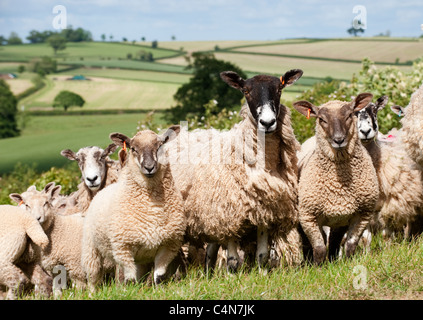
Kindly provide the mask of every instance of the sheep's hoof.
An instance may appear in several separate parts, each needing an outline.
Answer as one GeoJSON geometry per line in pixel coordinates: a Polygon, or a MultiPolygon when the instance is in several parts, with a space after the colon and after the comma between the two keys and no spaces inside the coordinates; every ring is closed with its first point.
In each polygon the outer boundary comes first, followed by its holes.
{"type": "Polygon", "coordinates": [[[322,264],[326,257],[326,247],[324,246],[318,246],[313,250],[313,254],[314,262],[317,266],[318,265],[322,264]]]}
{"type": "Polygon", "coordinates": [[[357,246],[357,243],[348,243],[348,241],[345,247],[345,254],[346,258],[348,258],[352,255],[353,255],[357,246]]]}
{"type": "Polygon", "coordinates": [[[229,272],[233,273],[237,272],[239,265],[239,261],[234,257],[228,257],[227,264],[227,268],[229,272]]]}
{"type": "Polygon", "coordinates": [[[257,258],[257,260],[259,267],[265,267],[268,261],[269,257],[269,255],[267,254],[260,253],[257,258]]]}

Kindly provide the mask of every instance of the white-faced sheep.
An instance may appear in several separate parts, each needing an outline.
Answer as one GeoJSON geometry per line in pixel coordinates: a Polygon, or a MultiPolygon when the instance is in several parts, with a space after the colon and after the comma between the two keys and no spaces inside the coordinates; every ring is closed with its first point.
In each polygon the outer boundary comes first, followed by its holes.
{"type": "Polygon", "coordinates": [[[102,260],[108,257],[123,268],[125,282],[139,280],[143,267],[154,262],[154,283],[159,283],[168,276],[168,266],[176,256],[181,247],[186,226],[181,195],[174,186],[170,165],[159,163],[159,148],[179,132],[179,126],[173,126],[168,129],[164,135],[160,136],[148,130],[138,132],[132,139],[120,133],[111,134],[110,138],[118,145],[127,149],[127,153],[122,150],[118,154],[124,164],[116,184],[110,185],[97,194],[86,213],[83,237],[83,253],[82,258],[83,266],[86,271],[91,291],[100,279],[102,272],[102,260]]]}
{"type": "MultiPolygon", "coordinates": [[[[14,299],[24,291],[22,290],[31,283],[35,284],[31,274],[28,274],[21,264],[28,262],[24,255],[25,249],[29,242],[44,248],[48,245],[49,240],[40,225],[37,219],[20,208],[15,206],[7,205],[0,205],[0,284],[4,285],[9,288],[7,295],[7,299],[14,299]]],[[[43,206],[34,209],[44,210],[43,206]]]]}
{"type": "Polygon", "coordinates": [[[78,186],[78,190],[67,197],[66,209],[60,214],[67,215],[77,213],[81,213],[83,216],[93,198],[97,192],[108,185],[117,181],[118,174],[121,168],[119,162],[111,160],[108,156],[116,150],[117,146],[113,143],[104,150],[96,146],[86,147],[79,149],[76,153],[69,149],[62,150],[61,155],[71,160],[76,160],[81,171],[82,175],[82,181],[78,186]]]}
{"type": "Polygon", "coordinates": [[[55,266],[60,265],[64,266],[69,280],[75,283],[78,288],[84,288],[86,283],[86,275],[82,269],[81,260],[81,244],[84,218],[79,215],[73,215],[65,216],[56,214],[53,204],[54,200],[59,194],[61,189],[61,185],[55,186],[54,182],[47,184],[43,191],[37,191],[34,186],[30,188],[25,192],[21,194],[14,194],[10,196],[15,202],[22,203],[29,211],[32,208],[39,208],[45,206],[51,208],[51,210],[46,210],[40,213],[40,217],[39,222],[49,240],[49,244],[43,249],[37,251],[37,259],[39,259],[42,267],[51,274],[55,266]]]}
{"type": "Polygon", "coordinates": [[[359,240],[373,215],[379,195],[378,180],[370,156],[358,138],[356,121],[354,113],[367,106],[371,101],[372,97],[371,93],[361,93],[352,102],[330,101],[318,107],[307,101],[297,101],[293,105],[300,113],[317,118],[316,125],[316,146],[312,154],[302,170],[298,188],[299,196],[299,217],[301,226],[312,246],[314,262],[318,264],[324,261],[327,252],[322,227],[328,225],[331,229],[329,240],[329,258],[336,257],[343,235],[347,232],[345,251],[347,257],[354,253],[359,240]]]}
{"type": "Polygon", "coordinates": [[[300,237],[296,229],[298,221],[297,200],[297,163],[296,152],[299,147],[292,128],[289,109],[280,103],[281,92],[284,87],[291,85],[301,77],[303,72],[298,69],[287,71],[281,78],[264,75],[259,75],[244,81],[237,73],[229,71],[221,73],[221,77],[227,84],[243,93],[246,100],[241,112],[245,119],[229,131],[207,130],[182,131],[178,137],[167,146],[170,162],[176,185],[183,195],[187,221],[187,231],[186,240],[200,248],[205,243],[215,243],[208,246],[206,257],[206,267],[212,267],[220,244],[228,249],[228,268],[231,272],[237,269],[240,261],[237,251],[237,242],[253,238],[257,243],[256,259],[261,266],[269,259],[269,242],[273,241],[276,250],[281,258],[283,254],[289,264],[299,264],[301,257],[301,248],[300,237]]]}
{"type": "MultiPolygon", "coordinates": [[[[357,119],[358,135],[371,157],[378,176],[380,196],[376,210],[378,213],[370,224],[370,228],[373,233],[382,230],[383,235],[388,237],[394,232],[402,232],[407,225],[410,230],[409,224],[414,220],[423,204],[423,196],[422,173],[416,166],[406,153],[403,142],[397,141],[385,142],[377,140],[378,134],[378,130],[377,113],[385,106],[388,101],[387,96],[382,96],[375,103],[371,103],[363,109],[358,112],[357,119]]],[[[371,234],[367,233],[365,238],[368,246],[370,244],[371,234]]],[[[399,106],[395,106],[395,109],[401,110],[399,106]]]]}

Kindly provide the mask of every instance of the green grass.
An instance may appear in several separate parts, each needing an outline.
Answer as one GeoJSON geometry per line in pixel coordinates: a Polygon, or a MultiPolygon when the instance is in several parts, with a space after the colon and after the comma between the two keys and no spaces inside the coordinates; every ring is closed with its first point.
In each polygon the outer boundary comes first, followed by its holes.
{"type": "MultiPolygon", "coordinates": [[[[249,269],[243,266],[237,274],[229,274],[223,269],[219,269],[214,275],[208,276],[199,267],[191,267],[188,271],[187,275],[180,280],[173,280],[168,283],[157,286],[152,286],[145,283],[131,284],[126,285],[111,283],[99,285],[91,297],[87,290],[66,289],[60,299],[69,299],[86,300],[90,299],[109,300],[220,300],[347,300],[364,299],[368,300],[401,299],[423,299],[423,274],[421,266],[423,262],[423,241],[422,237],[412,241],[383,241],[380,236],[375,236],[372,242],[372,251],[366,255],[360,248],[352,258],[348,259],[344,258],[331,263],[326,262],[320,267],[307,264],[297,267],[284,267],[271,270],[267,274],[259,271],[256,267],[249,269]],[[364,276],[356,270],[365,270],[366,276],[366,286],[363,282],[361,287],[356,287],[357,277],[364,276]]],[[[25,299],[35,299],[32,294],[25,299]]]]}
{"type": "Polygon", "coordinates": [[[48,56],[57,58],[60,63],[66,61],[77,61],[84,62],[85,59],[126,59],[128,53],[130,53],[134,56],[138,51],[142,50],[147,51],[152,53],[154,58],[156,59],[173,56],[180,52],[170,49],[154,49],[148,46],[119,43],[99,42],[68,42],[66,45],[66,49],[58,52],[56,56],[54,56],[53,50],[47,43],[35,44],[9,45],[0,47],[0,61],[28,61],[34,58],[42,56],[48,56]],[[84,60],[80,60],[82,56],[84,60]]]}
{"type": "MultiPolygon", "coordinates": [[[[4,139],[0,139],[0,149],[4,150],[0,155],[0,173],[10,172],[17,162],[31,165],[36,162],[38,171],[47,171],[51,166],[62,167],[68,160],[60,155],[61,150],[69,148],[75,151],[82,147],[96,145],[101,147],[105,147],[110,143],[109,134],[113,132],[120,132],[130,136],[135,135],[138,122],[145,117],[145,113],[130,114],[93,115],[71,116],[31,116],[27,126],[23,131],[20,137],[4,139]]],[[[156,116],[158,124],[161,120],[161,113],[156,116]]]]}

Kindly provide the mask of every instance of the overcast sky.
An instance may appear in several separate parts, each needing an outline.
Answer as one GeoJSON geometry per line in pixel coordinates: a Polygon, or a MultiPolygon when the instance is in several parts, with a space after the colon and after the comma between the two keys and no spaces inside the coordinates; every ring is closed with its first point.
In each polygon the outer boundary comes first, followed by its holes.
{"type": "Polygon", "coordinates": [[[367,0],[361,1],[333,0],[324,1],[310,0],[256,0],[252,1],[236,0],[128,0],[124,1],[112,0],[76,0],[72,1],[28,0],[0,0],[0,34],[8,38],[11,32],[15,31],[25,42],[30,30],[53,30],[53,6],[62,5],[66,8],[68,26],[84,28],[92,32],[94,40],[100,40],[101,34],[113,35],[115,41],[125,37],[130,41],[135,40],[139,41],[143,35],[147,40],[169,41],[173,35],[178,40],[272,40],[299,37],[348,37],[346,30],[351,26],[352,19],[364,11],[353,13],[353,8],[358,5],[364,6],[366,15],[362,21],[368,20],[364,36],[373,36],[389,30],[392,36],[400,36],[417,37],[423,34],[421,27],[423,23],[423,0],[367,0]]]}

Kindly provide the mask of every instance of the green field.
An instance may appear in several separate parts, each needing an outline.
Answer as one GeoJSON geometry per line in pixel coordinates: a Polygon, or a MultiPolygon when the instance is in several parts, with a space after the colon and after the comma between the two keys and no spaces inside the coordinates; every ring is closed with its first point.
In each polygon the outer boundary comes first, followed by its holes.
{"type": "MultiPolygon", "coordinates": [[[[63,166],[68,160],[60,155],[60,151],[68,148],[76,151],[81,147],[97,145],[103,148],[110,144],[109,134],[113,132],[120,132],[130,136],[134,135],[137,131],[138,122],[145,117],[145,113],[133,113],[129,114],[95,115],[34,116],[30,116],[27,126],[23,131],[20,137],[4,139],[0,139],[0,149],[9,151],[0,153],[0,174],[11,171],[17,162],[30,165],[37,162],[37,169],[41,171],[47,170],[52,166],[63,166]]],[[[160,122],[160,113],[157,118],[159,124],[160,122]]]]}
{"type": "MultiPolygon", "coordinates": [[[[92,111],[107,110],[163,110],[175,105],[173,95],[180,86],[189,81],[192,71],[184,69],[188,63],[184,55],[199,51],[212,51],[217,58],[229,61],[241,67],[250,76],[261,73],[280,75],[292,68],[301,68],[304,72],[303,77],[294,85],[285,89],[281,101],[292,101],[302,92],[310,88],[315,83],[329,77],[348,81],[361,67],[360,59],[367,56],[379,63],[403,63],[420,55],[423,51],[423,42],[415,39],[379,38],[350,39],[292,39],[273,41],[207,41],[189,42],[179,41],[159,42],[159,49],[152,49],[149,41],[136,44],[100,42],[67,43],[67,48],[54,57],[52,49],[46,44],[0,46],[0,72],[17,72],[19,65],[29,66],[29,61],[33,58],[46,55],[57,59],[59,72],[46,77],[44,88],[20,100],[18,104],[19,111],[24,108],[26,112],[34,111],[51,110],[54,97],[61,90],[71,90],[81,95],[87,101],[83,108],[70,108],[70,110],[92,111]],[[148,62],[127,59],[127,53],[135,54],[139,50],[151,51],[156,61],[148,62]],[[81,74],[93,80],[90,81],[69,81],[64,79],[81,74]]],[[[9,151],[0,155],[0,172],[6,172],[12,168],[12,164],[20,159],[30,162],[37,162],[45,169],[52,159],[56,159],[58,150],[64,145],[80,142],[88,144],[100,144],[112,128],[102,125],[101,122],[120,124],[125,128],[136,128],[134,114],[117,114],[115,115],[98,115],[47,117],[30,116],[30,121],[20,138],[0,140],[0,149],[9,151]],[[54,127],[55,123],[61,123],[55,130],[40,135],[38,129],[54,127]]],[[[31,86],[32,73],[18,74],[18,79],[7,80],[13,92],[19,94],[31,86]]],[[[407,71],[410,66],[398,65],[401,70],[407,71]]]]}

